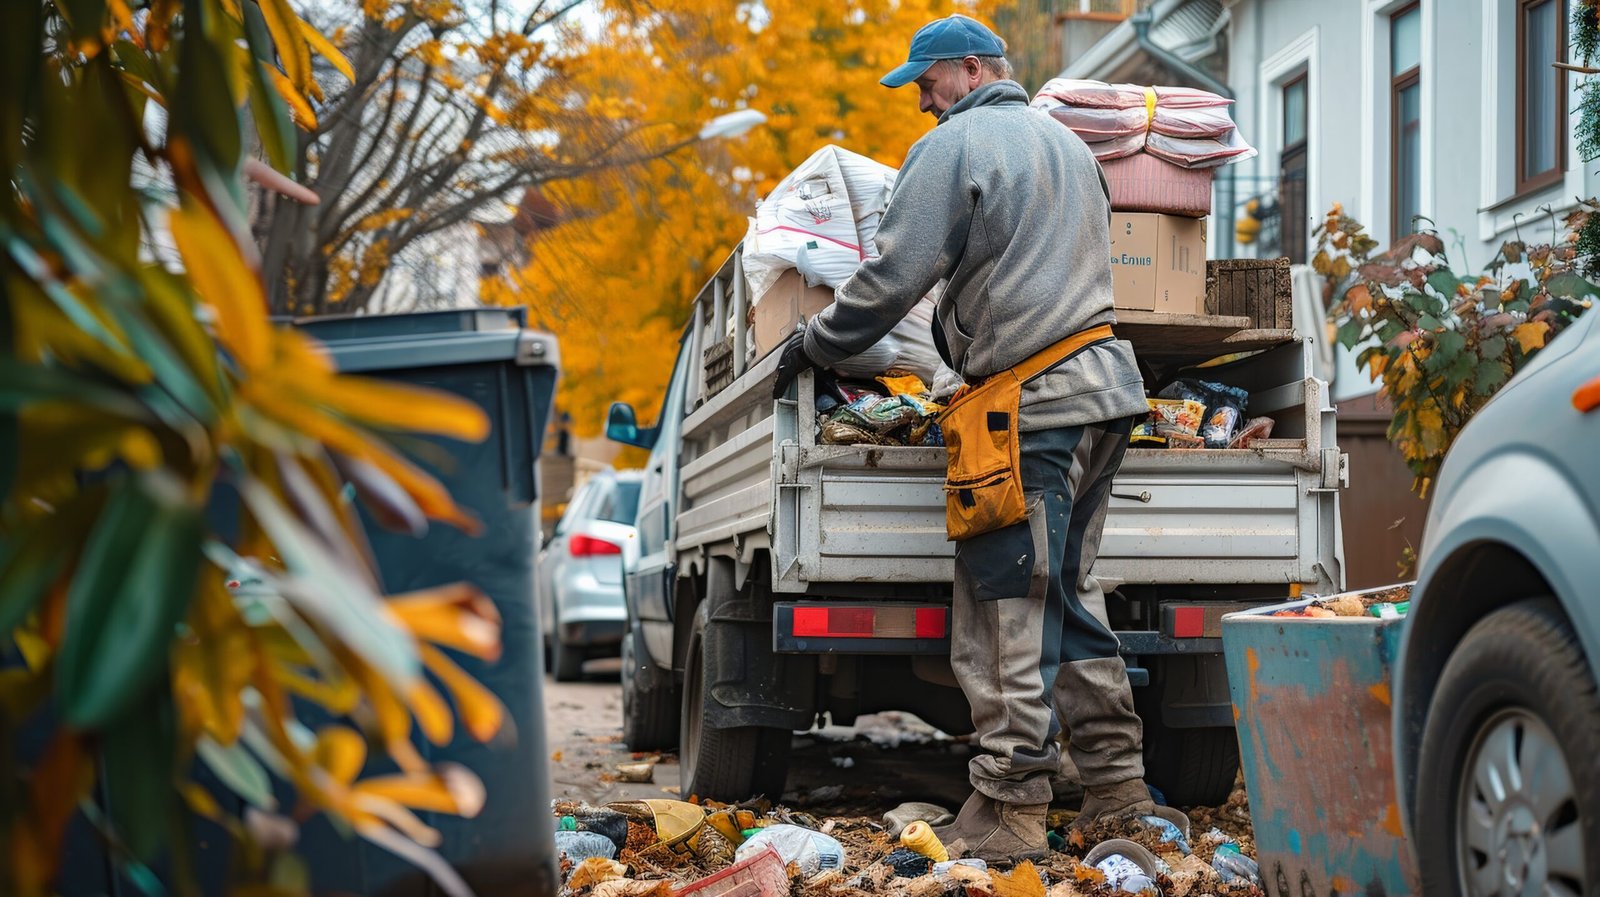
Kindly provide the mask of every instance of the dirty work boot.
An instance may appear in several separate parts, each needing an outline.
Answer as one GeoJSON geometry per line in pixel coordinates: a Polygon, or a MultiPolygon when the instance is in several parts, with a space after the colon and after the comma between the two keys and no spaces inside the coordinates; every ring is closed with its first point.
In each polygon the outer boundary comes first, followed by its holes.
{"type": "Polygon", "coordinates": [[[976,857],[992,864],[1017,862],[1043,858],[1049,852],[1045,829],[1047,804],[1022,805],[1001,802],[975,790],[952,824],[935,828],[934,832],[953,856],[976,857]]]}
{"type": "Polygon", "coordinates": [[[1114,784],[1101,786],[1087,786],[1081,814],[1070,823],[1070,830],[1084,830],[1098,823],[1112,822],[1131,817],[1152,814],[1156,807],[1142,778],[1135,778],[1114,784]]]}

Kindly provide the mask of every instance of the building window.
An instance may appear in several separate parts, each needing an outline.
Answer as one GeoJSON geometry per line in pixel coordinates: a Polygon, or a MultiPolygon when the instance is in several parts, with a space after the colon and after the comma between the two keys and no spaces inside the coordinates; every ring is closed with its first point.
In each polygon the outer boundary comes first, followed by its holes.
{"type": "Polygon", "coordinates": [[[1390,19],[1391,55],[1391,234],[1394,239],[1415,232],[1416,218],[1420,215],[1421,157],[1421,81],[1420,72],[1421,4],[1414,4],[1393,14],[1390,19]]]}
{"type": "Polygon", "coordinates": [[[1284,253],[1293,263],[1302,264],[1306,262],[1308,238],[1307,233],[1308,212],[1307,207],[1307,122],[1308,76],[1303,73],[1282,86],[1282,113],[1283,129],[1279,176],[1279,191],[1281,207],[1282,246],[1284,253]]]}
{"type": "Polygon", "coordinates": [[[1564,8],[1561,0],[1518,0],[1516,46],[1517,50],[1516,193],[1523,194],[1561,181],[1565,166],[1566,77],[1552,65],[1561,59],[1566,40],[1564,8]]]}

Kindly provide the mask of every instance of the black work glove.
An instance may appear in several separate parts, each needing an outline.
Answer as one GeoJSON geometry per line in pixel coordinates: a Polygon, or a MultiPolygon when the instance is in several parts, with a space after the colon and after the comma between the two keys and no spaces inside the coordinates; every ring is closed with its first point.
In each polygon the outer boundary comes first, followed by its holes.
{"type": "Polygon", "coordinates": [[[803,371],[817,367],[817,363],[809,357],[804,350],[805,325],[801,324],[796,331],[787,337],[785,342],[776,350],[781,354],[772,393],[774,399],[783,398],[791,385],[803,371]]]}

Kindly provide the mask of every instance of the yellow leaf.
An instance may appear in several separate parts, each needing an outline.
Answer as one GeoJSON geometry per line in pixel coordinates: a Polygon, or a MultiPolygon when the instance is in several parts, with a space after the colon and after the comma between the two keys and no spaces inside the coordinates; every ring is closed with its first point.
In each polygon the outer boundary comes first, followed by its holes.
{"type": "Polygon", "coordinates": [[[419,653],[425,665],[445,686],[454,701],[466,730],[479,742],[486,742],[497,734],[505,720],[505,710],[495,695],[465,672],[438,649],[425,643],[419,646],[419,653]]]}
{"type": "Polygon", "coordinates": [[[330,377],[309,375],[291,369],[278,372],[288,386],[311,400],[329,407],[352,419],[377,426],[431,433],[468,441],[481,441],[489,434],[489,421],[484,411],[474,402],[442,391],[407,385],[397,385],[370,378],[351,376],[330,377]]]}
{"type": "Polygon", "coordinates": [[[411,687],[408,697],[412,711],[423,734],[433,743],[439,745],[447,745],[453,734],[453,718],[444,700],[430,684],[420,678],[411,687]]]}
{"type": "Polygon", "coordinates": [[[426,516],[454,524],[470,534],[477,532],[482,526],[476,519],[456,505],[442,485],[410,463],[345,423],[312,408],[275,394],[254,380],[242,384],[241,395],[256,409],[300,433],[324,444],[332,450],[370,463],[392,479],[413,498],[426,516]]]}
{"type": "Polygon", "coordinates": [[[288,0],[258,0],[258,4],[271,34],[279,58],[290,81],[298,92],[303,94],[309,91],[312,75],[309,51],[302,29],[303,24],[289,5],[288,0]]]}
{"type": "Polygon", "coordinates": [[[361,735],[352,729],[341,725],[330,725],[318,731],[315,752],[315,761],[336,783],[347,784],[353,782],[366,761],[366,744],[361,735]]]}
{"type": "Polygon", "coordinates": [[[1517,342],[1524,355],[1536,351],[1545,345],[1549,328],[1549,323],[1542,321],[1530,321],[1517,325],[1512,331],[1512,336],[1517,342]]]}
{"type": "Polygon", "coordinates": [[[267,71],[273,82],[273,86],[288,105],[297,124],[303,129],[309,131],[317,128],[317,117],[305,95],[285,76],[275,69],[267,67],[267,71]]]}
{"type": "Polygon", "coordinates": [[[473,585],[462,583],[390,597],[387,603],[390,610],[412,633],[422,640],[463,651],[486,660],[499,659],[500,617],[492,601],[473,585]]]}
{"type": "Polygon", "coordinates": [[[249,371],[261,368],[268,360],[271,335],[265,293],[258,272],[220,220],[197,202],[187,198],[170,214],[170,229],[199,297],[215,310],[217,335],[243,369],[249,371]]]}
{"type": "Polygon", "coordinates": [[[485,796],[482,784],[471,772],[458,765],[446,765],[438,773],[406,774],[372,777],[354,784],[353,791],[360,795],[370,795],[386,799],[415,810],[441,812],[470,818],[481,811],[485,796]]]}
{"type": "Polygon", "coordinates": [[[326,59],[339,72],[349,81],[355,81],[353,68],[343,53],[317,29],[308,23],[302,20],[300,24],[302,34],[311,48],[326,59]]]}

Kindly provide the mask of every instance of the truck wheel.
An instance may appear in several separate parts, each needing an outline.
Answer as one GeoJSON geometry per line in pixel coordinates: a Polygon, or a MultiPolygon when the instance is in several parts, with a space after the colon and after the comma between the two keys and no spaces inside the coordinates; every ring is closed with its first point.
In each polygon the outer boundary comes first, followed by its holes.
{"type": "Polygon", "coordinates": [[[583,675],[583,665],[585,661],[585,649],[580,646],[570,646],[562,643],[559,632],[552,635],[551,665],[554,679],[559,682],[579,681],[583,675]]]}
{"type": "Polygon", "coordinates": [[[1145,717],[1144,735],[1146,779],[1162,792],[1171,806],[1216,806],[1227,803],[1240,770],[1237,738],[1234,728],[1228,727],[1175,728],[1159,722],[1158,711],[1145,717]]]}
{"type": "Polygon", "coordinates": [[[786,780],[792,733],[786,730],[756,726],[720,728],[709,725],[705,720],[704,705],[710,699],[708,683],[705,676],[704,633],[709,606],[702,604],[696,615],[687,654],[680,720],[681,793],[685,799],[695,796],[726,802],[741,801],[756,795],[764,795],[776,802],[781,796],[786,780]]]}
{"type": "Polygon", "coordinates": [[[623,721],[622,732],[623,742],[634,752],[665,750],[677,747],[679,699],[670,673],[655,666],[644,652],[641,633],[634,628],[631,619],[626,622],[621,645],[621,672],[623,721]]]}
{"type": "Polygon", "coordinates": [[[1538,599],[1503,608],[1480,621],[1469,631],[1447,661],[1430,704],[1418,760],[1415,838],[1424,893],[1499,893],[1594,894],[1600,880],[1600,695],[1572,628],[1554,600],[1538,599]]]}

